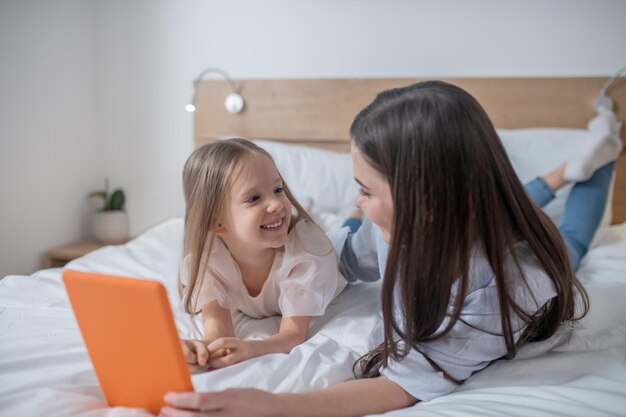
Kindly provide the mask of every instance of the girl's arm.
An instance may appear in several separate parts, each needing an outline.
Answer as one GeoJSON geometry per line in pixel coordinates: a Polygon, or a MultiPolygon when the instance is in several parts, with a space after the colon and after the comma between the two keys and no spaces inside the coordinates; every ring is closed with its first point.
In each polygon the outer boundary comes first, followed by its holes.
{"type": "Polygon", "coordinates": [[[202,306],[202,315],[204,327],[204,333],[201,340],[205,341],[207,344],[222,337],[234,337],[234,331],[230,309],[226,309],[220,306],[216,299],[202,306]]]}
{"type": "Polygon", "coordinates": [[[161,409],[161,415],[172,417],[187,416],[191,410],[197,411],[199,416],[228,416],[243,415],[247,416],[332,417],[345,417],[377,414],[413,405],[418,401],[399,386],[385,377],[354,380],[312,392],[292,394],[271,394],[263,391],[250,389],[232,389],[215,393],[168,393],[164,399],[169,405],[161,409]]]}
{"type": "Polygon", "coordinates": [[[264,355],[270,353],[288,353],[296,346],[306,341],[308,332],[310,317],[306,316],[298,317],[282,317],[279,332],[264,340],[253,340],[249,341],[253,351],[254,357],[264,355]]]}
{"type": "Polygon", "coordinates": [[[185,358],[192,372],[195,371],[205,369],[208,363],[210,355],[208,344],[222,337],[234,337],[234,330],[230,311],[220,306],[216,299],[202,306],[202,315],[204,331],[201,339],[197,340],[183,339],[181,342],[185,358]]]}
{"type": "Polygon", "coordinates": [[[224,337],[216,340],[207,346],[210,352],[224,352],[223,356],[213,353],[209,363],[211,367],[217,368],[226,366],[259,356],[272,353],[286,353],[290,352],[292,348],[306,341],[310,317],[306,316],[300,316],[298,317],[282,317],[279,332],[268,338],[263,340],[243,340],[232,337],[224,337]]]}

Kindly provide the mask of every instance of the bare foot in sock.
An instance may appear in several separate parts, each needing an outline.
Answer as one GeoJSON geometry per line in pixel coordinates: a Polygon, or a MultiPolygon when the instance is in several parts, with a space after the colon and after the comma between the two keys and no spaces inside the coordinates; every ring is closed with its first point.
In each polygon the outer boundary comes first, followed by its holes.
{"type": "Polygon", "coordinates": [[[581,155],[567,162],[565,168],[564,177],[566,181],[580,182],[588,180],[597,169],[616,159],[619,155],[623,148],[623,144],[619,136],[621,125],[617,120],[613,112],[608,110],[603,110],[589,122],[588,127],[590,134],[589,142],[581,155]]]}

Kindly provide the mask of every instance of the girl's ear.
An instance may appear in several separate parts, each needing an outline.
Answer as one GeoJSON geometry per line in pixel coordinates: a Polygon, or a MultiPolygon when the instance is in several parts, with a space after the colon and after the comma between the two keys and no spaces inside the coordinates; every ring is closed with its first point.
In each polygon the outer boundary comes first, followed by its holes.
{"type": "Polygon", "coordinates": [[[222,224],[218,224],[214,231],[214,234],[220,236],[224,235],[226,231],[222,224]]]}

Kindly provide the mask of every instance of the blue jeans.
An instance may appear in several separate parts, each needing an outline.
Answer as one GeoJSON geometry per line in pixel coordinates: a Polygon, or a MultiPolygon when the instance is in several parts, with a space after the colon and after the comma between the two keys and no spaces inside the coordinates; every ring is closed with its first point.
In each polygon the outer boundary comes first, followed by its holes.
{"type": "MultiPolygon", "coordinates": [[[[575,183],[567,199],[559,227],[560,232],[566,246],[570,263],[575,271],[579,266],[582,258],[587,252],[603,216],[605,209],[615,163],[611,162],[597,170],[590,179],[584,182],[575,183]]],[[[531,198],[539,207],[543,207],[555,197],[554,193],[542,178],[538,177],[526,184],[526,190],[531,198]]]]}
{"type": "Polygon", "coordinates": [[[351,233],[355,233],[358,230],[362,223],[362,218],[350,217],[343,223],[342,227],[348,226],[350,229],[351,233]]]}

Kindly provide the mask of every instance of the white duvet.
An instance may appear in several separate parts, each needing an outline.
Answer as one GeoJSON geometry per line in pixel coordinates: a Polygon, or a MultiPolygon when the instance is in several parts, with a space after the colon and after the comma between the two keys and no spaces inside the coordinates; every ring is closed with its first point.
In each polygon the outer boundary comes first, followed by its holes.
{"type": "MultiPolygon", "coordinates": [[[[626,224],[601,229],[592,249],[583,261],[579,274],[591,296],[591,313],[572,328],[564,328],[551,340],[526,346],[514,360],[498,362],[473,377],[451,394],[388,414],[398,416],[626,416],[626,224]]],[[[61,269],[46,269],[29,276],[8,276],[0,281],[0,416],[148,416],[147,412],[138,409],[108,408],[103,399],[60,279],[61,269]]],[[[267,355],[228,368],[192,376],[196,391],[220,390],[230,387],[255,387],[271,391],[305,391],[338,383],[352,378],[352,363],[375,343],[373,336],[379,323],[379,284],[357,284],[347,288],[329,308],[326,315],[312,322],[309,340],[288,354],[267,355]]],[[[165,284],[173,307],[178,305],[175,282],[182,241],[182,220],[172,219],[154,228],[125,245],[105,247],[73,262],[67,267],[98,272],[157,279],[165,284]]],[[[252,320],[239,315],[235,321],[236,331],[244,337],[262,337],[276,332],[279,318],[252,320]]],[[[186,314],[174,307],[176,323],[182,336],[197,336],[195,327],[186,314]]]]}

